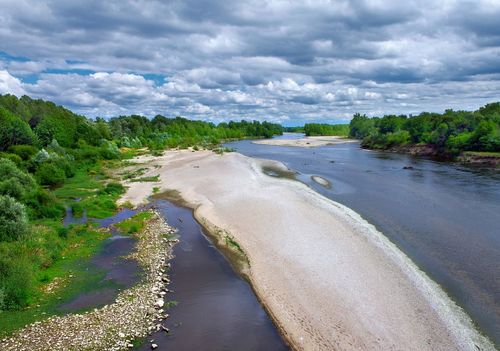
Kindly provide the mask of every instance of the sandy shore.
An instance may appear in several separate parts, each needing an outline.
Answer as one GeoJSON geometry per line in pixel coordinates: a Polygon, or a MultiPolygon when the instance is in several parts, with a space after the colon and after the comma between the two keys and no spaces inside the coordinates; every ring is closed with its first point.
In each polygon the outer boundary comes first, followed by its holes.
{"type": "Polygon", "coordinates": [[[306,147],[314,147],[339,144],[343,143],[356,142],[356,140],[335,136],[313,136],[311,137],[306,137],[298,139],[266,139],[253,141],[253,143],[258,144],[281,146],[306,147]]]}
{"type": "Polygon", "coordinates": [[[281,163],[248,158],[236,153],[217,155],[210,152],[171,151],[158,158],[144,157],[137,160],[151,164],[150,175],[160,174],[160,183],[132,183],[122,200],[138,204],[144,202],[155,187],[178,190],[183,198],[195,208],[195,217],[210,227],[223,229],[232,235],[247,255],[250,265],[248,275],[255,290],[293,347],[299,350],[459,350],[494,349],[492,345],[475,330],[470,320],[446,295],[438,286],[417,269],[415,265],[380,233],[353,211],[321,196],[299,182],[267,176],[261,170],[263,166],[283,168],[281,163]]]}

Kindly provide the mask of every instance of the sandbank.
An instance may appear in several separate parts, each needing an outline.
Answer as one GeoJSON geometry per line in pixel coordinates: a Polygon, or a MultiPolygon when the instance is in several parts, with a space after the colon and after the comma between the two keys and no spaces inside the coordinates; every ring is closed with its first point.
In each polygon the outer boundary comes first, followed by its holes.
{"type": "Polygon", "coordinates": [[[293,348],[299,350],[481,350],[494,350],[492,344],[477,332],[468,316],[450,300],[443,290],[415,266],[398,248],[353,210],[323,197],[298,181],[268,176],[261,171],[264,166],[286,170],[285,166],[279,162],[249,158],[237,153],[218,155],[208,151],[193,152],[184,150],[167,152],[159,158],[143,157],[135,161],[152,165],[151,175],[159,174],[159,183],[128,183],[129,188],[121,201],[136,204],[144,203],[154,187],[178,191],[184,200],[194,208],[196,218],[209,229],[219,228],[230,234],[248,258],[249,266],[247,274],[255,291],[293,348]]]}
{"type": "Polygon", "coordinates": [[[267,139],[252,141],[256,144],[261,144],[279,146],[305,147],[307,148],[311,147],[315,147],[329,145],[333,145],[345,143],[358,142],[355,140],[337,136],[313,136],[296,139],[267,139]]]}

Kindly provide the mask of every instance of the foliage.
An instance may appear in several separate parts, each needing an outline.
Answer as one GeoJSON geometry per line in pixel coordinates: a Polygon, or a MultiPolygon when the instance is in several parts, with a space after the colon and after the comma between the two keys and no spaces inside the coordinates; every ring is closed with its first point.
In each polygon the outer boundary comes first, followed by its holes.
{"type": "Polygon", "coordinates": [[[0,150],[7,150],[10,146],[20,144],[33,144],[35,137],[31,129],[27,123],[4,108],[0,106],[0,150]]]}
{"type": "Polygon", "coordinates": [[[446,110],[443,114],[423,112],[417,116],[393,115],[387,115],[381,118],[369,118],[363,115],[356,114],[351,121],[349,135],[355,138],[361,139],[364,147],[385,149],[406,144],[428,144],[440,155],[456,155],[464,151],[488,151],[495,152],[500,151],[500,102],[489,104],[473,112],[446,110]]]}
{"type": "Polygon", "coordinates": [[[59,167],[56,163],[52,162],[47,162],[40,165],[35,174],[41,185],[55,186],[63,184],[66,177],[65,171],[59,167]]]}
{"type": "Polygon", "coordinates": [[[345,124],[337,124],[333,125],[329,124],[309,123],[304,125],[304,133],[308,136],[347,136],[349,132],[349,125],[345,124]]]}
{"type": "Polygon", "coordinates": [[[20,203],[10,196],[0,195],[0,241],[15,241],[25,236],[28,232],[28,218],[26,213],[25,206],[20,203]]]}
{"type": "Polygon", "coordinates": [[[27,192],[31,191],[35,186],[35,182],[33,178],[28,174],[22,171],[17,167],[15,163],[8,159],[1,158],[0,161],[0,195],[7,195],[19,200],[25,196],[27,192]]]}
{"type": "Polygon", "coordinates": [[[28,160],[39,151],[38,150],[37,148],[31,145],[13,145],[9,147],[8,151],[11,153],[18,155],[23,161],[27,161],[28,160]]]}

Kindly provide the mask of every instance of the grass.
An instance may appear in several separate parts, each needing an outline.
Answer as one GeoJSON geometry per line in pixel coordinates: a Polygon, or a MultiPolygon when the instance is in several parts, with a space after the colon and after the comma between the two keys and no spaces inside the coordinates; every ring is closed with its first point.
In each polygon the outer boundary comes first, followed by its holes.
{"type": "Polygon", "coordinates": [[[143,167],[139,168],[139,169],[122,173],[121,175],[123,180],[133,179],[141,176],[148,171],[148,168],[143,167]]]}
{"type": "Polygon", "coordinates": [[[155,175],[155,176],[144,177],[131,179],[130,181],[133,182],[158,182],[159,180],[159,175],[155,175]]]}
{"type": "Polygon", "coordinates": [[[148,211],[146,212],[142,212],[138,213],[130,218],[115,225],[119,229],[121,230],[123,234],[132,234],[136,233],[140,231],[144,228],[146,221],[152,217],[152,213],[148,211]]]}
{"type": "MultiPolygon", "coordinates": [[[[33,292],[29,299],[29,306],[15,310],[1,311],[0,316],[0,337],[6,336],[13,331],[33,322],[61,312],[56,309],[62,302],[67,301],[83,292],[93,290],[104,277],[104,273],[89,265],[89,259],[102,248],[103,240],[109,237],[108,233],[96,229],[92,224],[63,227],[60,219],[41,219],[31,222],[35,234],[31,244],[27,245],[24,250],[30,250],[27,254],[34,269],[35,278],[33,292]],[[48,287],[53,287],[49,293],[48,287]]],[[[117,209],[116,201],[125,189],[120,184],[111,182],[107,173],[108,169],[118,167],[121,161],[99,161],[93,165],[81,164],[76,171],[74,176],[67,179],[63,185],[53,191],[54,195],[67,206],[71,206],[77,216],[82,215],[85,210],[90,218],[103,218],[113,215],[117,209]],[[79,203],[74,201],[80,199],[79,203]]]]}
{"type": "MultiPolygon", "coordinates": [[[[0,337],[6,336],[15,330],[38,320],[61,313],[57,308],[62,302],[66,301],[83,292],[93,289],[104,277],[104,272],[90,268],[87,261],[100,249],[104,239],[109,237],[109,233],[98,231],[90,225],[81,225],[70,228],[60,259],[54,261],[51,266],[38,272],[36,276],[36,294],[30,306],[19,310],[7,311],[0,312],[0,337]],[[60,283],[50,294],[44,290],[57,278],[60,283]]],[[[49,226],[56,224],[41,220],[37,225],[49,226]]]]}
{"type": "Polygon", "coordinates": [[[117,210],[116,201],[124,191],[123,187],[121,188],[108,189],[107,182],[109,178],[106,172],[110,167],[115,167],[117,162],[101,161],[89,168],[83,166],[76,172],[74,177],[67,179],[64,185],[54,191],[54,194],[66,204],[66,206],[71,206],[76,217],[81,216],[85,210],[89,218],[105,218],[111,216],[117,210]],[[74,202],[75,199],[80,199],[80,202],[74,202]]]}
{"type": "Polygon", "coordinates": [[[244,252],[241,248],[239,244],[230,236],[229,235],[225,235],[225,239],[226,245],[244,254],[244,252]]]}
{"type": "Polygon", "coordinates": [[[500,158],[500,152],[492,152],[474,151],[465,151],[464,154],[466,156],[471,156],[490,157],[496,157],[500,158]]]}

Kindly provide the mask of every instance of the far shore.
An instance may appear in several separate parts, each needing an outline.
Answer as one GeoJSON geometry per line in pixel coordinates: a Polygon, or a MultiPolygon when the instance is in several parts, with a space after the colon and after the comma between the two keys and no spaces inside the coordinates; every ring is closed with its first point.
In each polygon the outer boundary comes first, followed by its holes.
{"type": "Polygon", "coordinates": [[[281,146],[303,147],[307,148],[314,147],[329,145],[334,145],[338,144],[347,143],[357,142],[357,140],[349,139],[345,137],[337,136],[312,136],[296,139],[275,139],[277,138],[268,139],[256,140],[252,143],[259,144],[281,146]]]}
{"type": "Polygon", "coordinates": [[[245,272],[256,293],[292,347],[297,350],[494,350],[493,345],[475,329],[469,317],[449,299],[445,292],[422,272],[391,242],[355,212],[344,206],[323,197],[298,181],[267,176],[262,170],[272,168],[284,173],[289,170],[280,162],[249,158],[237,153],[216,154],[210,151],[166,151],[161,157],[142,156],[133,160],[138,167],[149,168],[144,177],[158,176],[158,182],[127,182],[128,190],[121,200],[136,205],[144,203],[153,192],[172,191],[194,209],[196,218],[216,234],[222,232],[236,242],[249,262],[245,272]]]}

